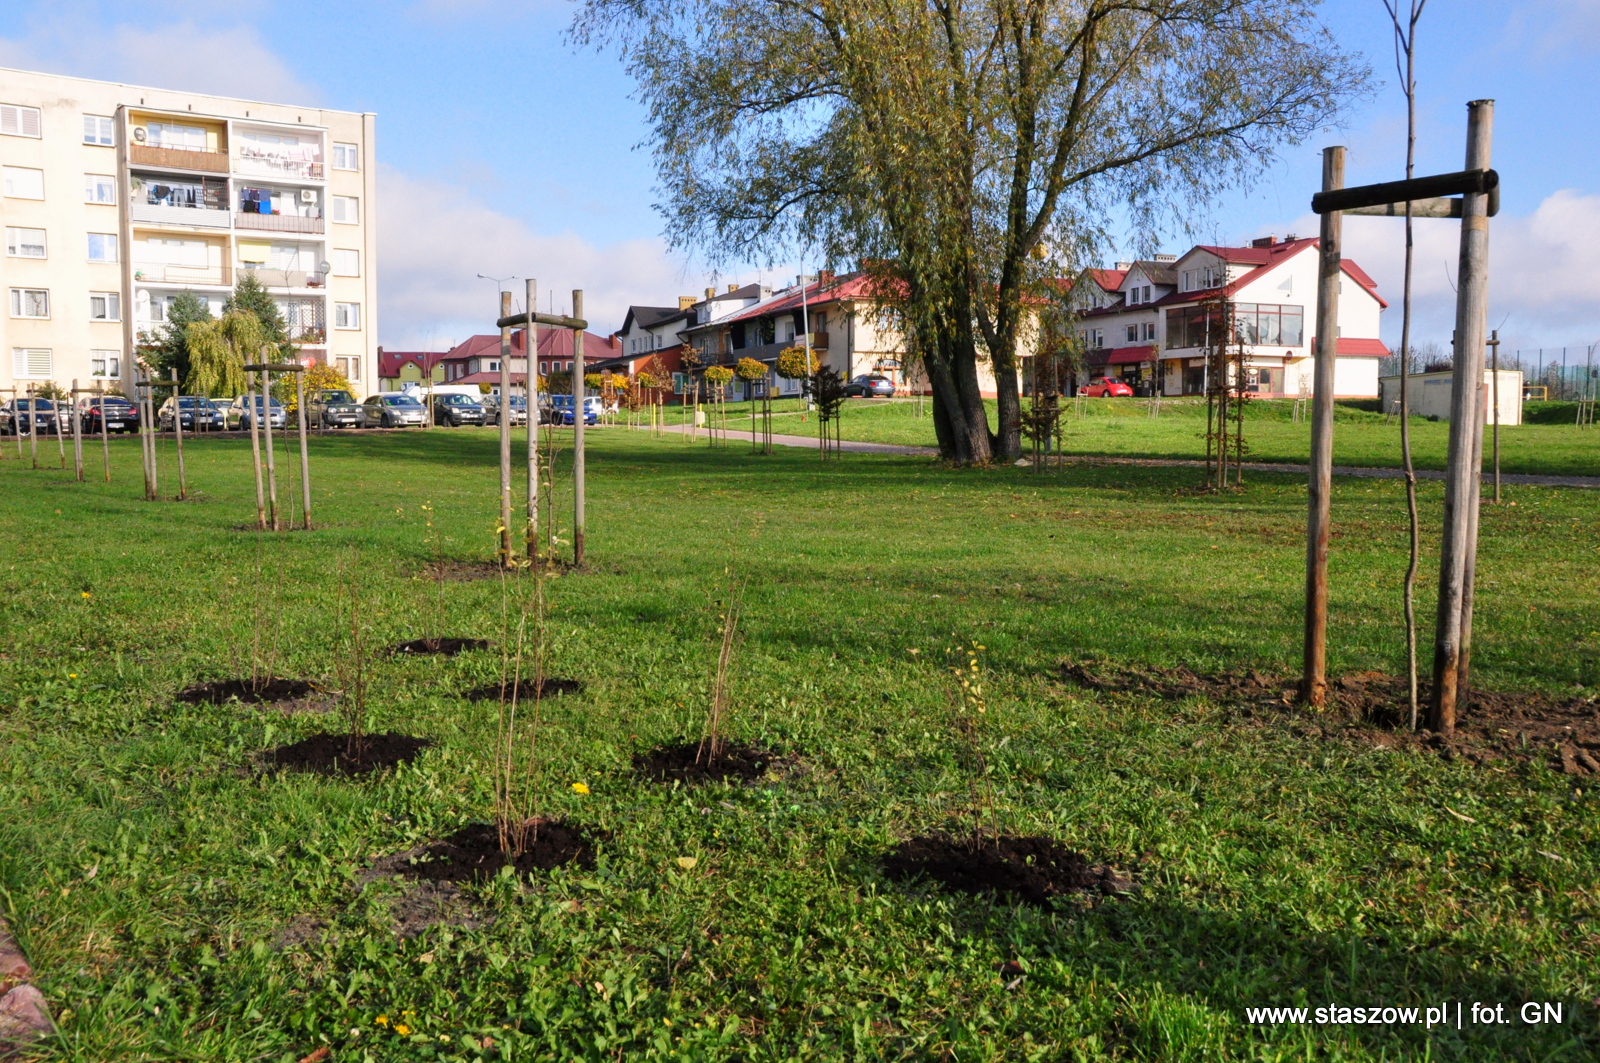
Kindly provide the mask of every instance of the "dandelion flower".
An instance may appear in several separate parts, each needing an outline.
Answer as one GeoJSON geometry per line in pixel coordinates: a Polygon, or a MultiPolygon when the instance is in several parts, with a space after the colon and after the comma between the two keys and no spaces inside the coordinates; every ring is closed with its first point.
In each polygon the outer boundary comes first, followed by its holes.
{"type": "Polygon", "coordinates": [[[571,784],[571,789],[575,792],[581,795],[586,795],[590,793],[589,787],[585,784],[581,782],[575,782],[571,784]]]}
{"type": "Polygon", "coordinates": [[[81,597],[86,600],[91,598],[92,596],[91,592],[83,591],[81,593],[81,597]]]}
{"type": "Polygon", "coordinates": [[[399,1024],[394,1027],[396,1033],[402,1036],[407,1036],[411,1033],[411,1029],[406,1024],[399,1024]]]}
{"type": "Polygon", "coordinates": [[[378,1015],[374,1021],[376,1025],[386,1026],[390,1023],[387,1015],[378,1015]]]}

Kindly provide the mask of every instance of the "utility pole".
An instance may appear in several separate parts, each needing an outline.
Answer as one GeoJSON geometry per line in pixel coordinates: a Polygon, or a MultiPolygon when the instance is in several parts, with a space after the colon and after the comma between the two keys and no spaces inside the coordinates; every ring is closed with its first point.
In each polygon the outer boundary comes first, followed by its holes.
{"type": "Polygon", "coordinates": [[[525,303],[527,314],[524,334],[527,359],[527,371],[525,392],[527,412],[527,504],[526,543],[527,557],[530,564],[537,564],[538,500],[538,447],[537,442],[539,419],[536,306],[537,283],[534,278],[525,279],[525,303]]]}
{"type": "MultiPolygon", "coordinates": [[[[1319,249],[1318,303],[1308,493],[1307,563],[1303,674],[1301,696],[1311,707],[1321,710],[1326,703],[1327,570],[1330,529],[1334,374],[1338,332],[1339,287],[1342,268],[1341,253],[1342,213],[1331,209],[1321,214],[1319,249]]],[[[1345,148],[1333,145],[1323,152],[1323,193],[1344,188],[1345,148]]]]}
{"type": "Polygon", "coordinates": [[[1493,502],[1498,505],[1501,501],[1499,369],[1498,356],[1498,330],[1493,330],[1488,345],[1491,349],[1492,365],[1491,371],[1492,385],[1493,437],[1492,443],[1493,457],[1493,502]]]}
{"type": "MultiPolygon", "coordinates": [[[[1481,487],[1482,385],[1486,325],[1488,270],[1489,198],[1485,193],[1468,192],[1463,197],[1457,289],[1458,293],[1452,405],[1447,466],[1434,665],[1434,688],[1428,723],[1432,731],[1453,734],[1468,681],[1478,505],[1481,487]]],[[[1466,162],[1467,170],[1488,171],[1491,158],[1493,100],[1477,100],[1469,104],[1466,162]]]]}
{"type": "MultiPolygon", "coordinates": [[[[508,323],[500,328],[500,393],[498,402],[500,475],[499,538],[499,562],[502,567],[511,567],[513,560],[511,541],[511,382],[512,329],[508,323]]],[[[509,318],[512,310],[512,292],[502,289],[499,293],[499,319],[509,318]]]]}
{"type": "MultiPolygon", "coordinates": [[[[584,328],[573,328],[573,356],[572,385],[574,420],[574,482],[575,488],[574,509],[574,566],[581,569],[585,555],[585,426],[584,391],[585,387],[584,328]]],[[[583,319],[583,290],[572,290],[572,318],[583,319]]]]}

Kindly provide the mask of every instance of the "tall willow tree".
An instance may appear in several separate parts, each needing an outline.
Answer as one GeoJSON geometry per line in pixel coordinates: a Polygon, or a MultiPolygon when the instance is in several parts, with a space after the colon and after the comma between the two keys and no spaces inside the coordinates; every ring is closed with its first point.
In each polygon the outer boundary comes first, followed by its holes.
{"type": "Polygon", "coordinates": [[[187,326],[185,335],[189,356],[189,370],[184,382],[186,390],[193,394],[211,396],[236,396],[245,390],[244,365],[258,358],[267,336],[257,317],[245,311],[233,310],[216,320],[194,321],[187,326]]]}
{"type": "Polygon", "coordinates": [[[1192,208],[1258,174],[1277,154],[1330,120],[1369,80],[1365,63],[1342,52],[1316,20],[1316,0],[584,0],[572,29],[577,42],[619,48],[648,108],[669,240],[702,249],[713,261],[772,260],[801,248],[819,249],[832,261],[858,261],[880,277],[878,292],[896,311],[931,383],[940,449],[961,463],[1011,459],[1020,454],[1019,349],[1029,340],[1033,307],[1097,245],[1113,223],[1129,220],[1142,232],[1184,222],[1192,208]],[[993,430],[979,394],[979,363],[990,362],[1000,397],[993,430]]]}

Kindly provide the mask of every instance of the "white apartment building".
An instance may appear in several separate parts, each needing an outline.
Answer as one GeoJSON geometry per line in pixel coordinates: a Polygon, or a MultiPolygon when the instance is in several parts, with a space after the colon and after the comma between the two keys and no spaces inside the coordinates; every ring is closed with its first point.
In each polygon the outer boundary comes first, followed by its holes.
{"type": "Polygon", "coordinates": [[[167,309],[182,291],[194,292],[217,316],[238,278],[251,271],[282,309],[303,361],[336,365],[360,392],[377,389],[374,115],[160,90],[0,68],[0,219],[6,237],[0,279],[9,303],[0,318],[0,387],[101,382],[131,386],[139,336],[162,328],[167,309]]]}

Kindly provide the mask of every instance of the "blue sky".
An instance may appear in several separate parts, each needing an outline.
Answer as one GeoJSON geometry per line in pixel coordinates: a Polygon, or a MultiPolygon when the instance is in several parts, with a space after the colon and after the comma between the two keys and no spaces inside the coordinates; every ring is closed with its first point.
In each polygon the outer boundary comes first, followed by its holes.
{"type": "MultiPolygon", "coordinates": [[[[669,253],[660,239],[642,114],[616,56],[574,51],[563,37],[573,9],[562,0],[424,0],[390,3],[278,3],[215,7],[9,0],[0,65],[378,113],[381,338],[388,347],[442,347],[484,327],[496,289],[475,275],[535,274],[560,307],[571,287],[584,287],[590,316],[604,331],[618,326],[628,303],[669,303],[712,282],[694,256],[669,253]]],[[[1514,348],[1587,344],[1600,338],[1600,115],[1590,101],[1600,97],[1600,0],[1430,0],[1420,36],[1421,171],[1460,169],[1466,100],[1497,99],[1495,159],[1504,181],[1503,209],[1493,232],[1492,316],[1514,348]]],[[[1318,181],[1318,149],[1329,142],[1348,145],[1351,184],[1401,176],[1404,125],[1387,23],[1380,0],[1329,0],[1324,9],[1329,28],[1345,47],[1367,53],[1383,83],[1375,97],[1351,110],[1343,127],[1293,148],[1248,192],[1229,194],[1187,234],[1164,234],[1163,245],[1175,252],[1197,241],[1316,231],[1306,204],[1318,181]]],[[[1447,341],[1453,312],[1447,269],[1455,254],[1455,223],[1420,223],[1417,286],[1420,337],[1447,341]]],[[[1346,246],[1397,303],[1401,225],[1384,219],[1347,221],[1346,246]]],[[[1398,307],[1384,316],[1386,337],[1399,333],[1398,307]]],[[[722,283],[758,279],[751,268],[716,279],[722,283]]]]}

